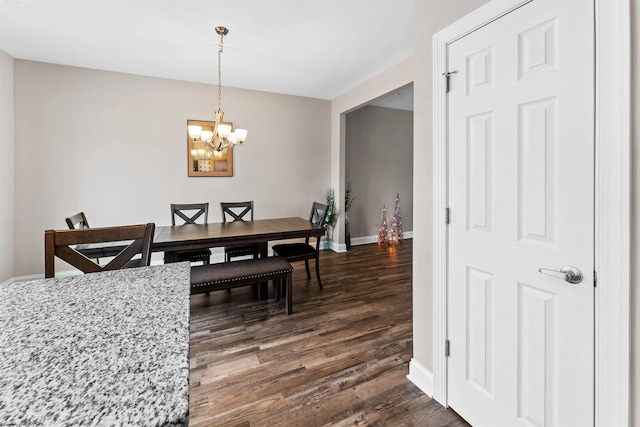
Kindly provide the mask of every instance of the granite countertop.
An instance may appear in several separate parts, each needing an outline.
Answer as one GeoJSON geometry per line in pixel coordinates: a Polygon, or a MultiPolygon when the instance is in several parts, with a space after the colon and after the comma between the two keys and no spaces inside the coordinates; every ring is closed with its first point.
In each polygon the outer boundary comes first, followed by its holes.
{"type": "Polygon", "coordinates": [[[163,265],[0,285],[0,425],[53,425],[58,426],[97,425],[156,426],[188,424],[189,388],[189,263],[163,265]]]}

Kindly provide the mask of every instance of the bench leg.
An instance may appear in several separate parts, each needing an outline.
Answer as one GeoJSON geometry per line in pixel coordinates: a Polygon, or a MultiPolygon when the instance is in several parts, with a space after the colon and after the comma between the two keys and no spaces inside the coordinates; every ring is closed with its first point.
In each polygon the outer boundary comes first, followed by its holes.
{"type": "Polygon", "coordinates": [[[288,272],[286,279],[284,279],[286,282],[286,314],[289,315],[293,313],[292,300],[292,272],[288,272]]]}
{"type": "Polygon", "coordinates": [[[268,282],[261,282],[257,284],[257,297],[260,301],[268,299],[268,282]]]}
{"type": "Polygon", "coordinates": [[[273,281],[275,296],[276,301],[280,301],[281,297],[281,293],[282,279],[275,279],[273,281]]]}

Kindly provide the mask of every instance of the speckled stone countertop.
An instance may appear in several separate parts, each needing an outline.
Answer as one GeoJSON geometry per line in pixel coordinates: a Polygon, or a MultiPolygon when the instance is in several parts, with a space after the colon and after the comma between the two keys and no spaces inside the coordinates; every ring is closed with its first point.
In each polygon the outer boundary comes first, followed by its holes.
{"type": "Polygon", "coordinates": [[[165,426],[188,425],[189,388],[189,263],[163,265],[0,285],[0,425],[39,426],[165,426]]]}

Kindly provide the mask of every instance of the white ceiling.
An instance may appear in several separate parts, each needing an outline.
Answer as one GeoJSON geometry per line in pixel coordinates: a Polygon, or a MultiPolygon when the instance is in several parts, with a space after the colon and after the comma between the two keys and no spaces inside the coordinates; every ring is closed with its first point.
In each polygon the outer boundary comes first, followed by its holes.
{"type": "Polygon", "coordinates": [[[324,99],[332,99],[391,66],[412,55],[412,20],[413,0],[0,0],[0,49],[15,58],[188,81],[217,84],[217,48],[219,37],[215,32],[215,26],[227,26],[230,32],[225,38],[222,59],[222,85],[324,99]]]}

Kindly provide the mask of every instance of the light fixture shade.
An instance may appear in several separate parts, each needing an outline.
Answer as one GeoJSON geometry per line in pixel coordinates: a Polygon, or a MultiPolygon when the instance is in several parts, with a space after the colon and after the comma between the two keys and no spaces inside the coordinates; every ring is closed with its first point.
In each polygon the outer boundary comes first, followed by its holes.
{"type": "Polygon", "coordinates": [[[228,142],[234,145],[237,143],[237,136],[235,132],[230,132],[227,138],[228,142]]]}
{"type": "Polygon", "coordinates": [[[200,138],[202,130],[202,126],[190,125],[188,127],[188,132],[193,141],[197,139],[200,138]]]}
{"type": "Polygon", "coordinates": [[[220,150],[214,149],[213,154],[215,158],[221,158],[223,153],[222,150],[220,150]]]}
{"type": "Polygon", "coordinates": [[[220,124],[217,126],[218,134],[221,138],[227,138],[231,132],[232,130],[232,126],[228,124],[222,123],[220,124]]]}
{"type": "Polygon", "coordinates": [[[236,138],[238,143],[241,143],[246,139],[248,131],[245,129],[235,129],[236,138]]]}
{"type": "Polygon", "coordinates": [[[213,132],[208,130],[203,130],[201,133],[201,140],[208,143],[212,142],[213,134],[213,132]]]}

